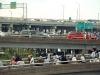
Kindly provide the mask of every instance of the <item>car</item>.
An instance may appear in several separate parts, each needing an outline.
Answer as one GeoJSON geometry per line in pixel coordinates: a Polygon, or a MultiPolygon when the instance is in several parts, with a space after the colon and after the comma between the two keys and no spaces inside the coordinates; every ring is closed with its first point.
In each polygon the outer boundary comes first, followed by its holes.
{"type": "Polygon", "coordinates": [[[90,32],[84,32],[86,33],[82,32],[70,31],[72,32],[69,32],[66,36],[67,39],[83,39],[92,40],[90,39],[95,40],[97,39],[95,38],[97,38],[95,34],[90,32]]]}
{"type": "Polygon", "coordinates": [[[73,32],[69,32],[66,37],[68,39],[84,39],[85,38],[83,33],[81,32],[77,32],[71,31],[73,32]]]}
{"type": "Polygon", "coordinates": [[[40,37],[50,37],[50,35],[46,33],[42,32],[37,32],[36,35],[40,37]]]}
{"type": "Polygon", "coordinates": [[[50,37],[49,34],[43,32],[39,32],[34,30],[22,30],[20,35],[26,37],[50,37]]]}

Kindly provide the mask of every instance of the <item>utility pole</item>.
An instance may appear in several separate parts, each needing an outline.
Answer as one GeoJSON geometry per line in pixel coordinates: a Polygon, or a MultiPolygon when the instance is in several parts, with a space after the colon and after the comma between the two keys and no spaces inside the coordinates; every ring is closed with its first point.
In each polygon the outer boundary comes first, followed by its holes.
{"type": "Polygon", "coordinates": [[[98,22],[99,20],[99,12],[98,14],[98,22]]]}
{"type": "Polygon", "coordinates": [[[78,7],[77,9],[77,14],[76,12],[77,16],[76,14],[76,20],[78,20],[78,7]]]}
{"type": "Polygon", "coordinates": [[[12,35],[13,28],[12,17],[12,12],[13,11],[9,10],[10,14],[10,32],[12,35]]]}
{"type": "Polygon", "coordinates": [[[80,19],[80,3],[79,5],[79,21],[80,19]]]}
{"type": "Polygon", "coordinates": [[[23,3],[23,19],[27,19],[27,3],[23,3]]]}
{"type": "MultiPolygon", "coordinates": [[[[99,23],[99,14],[98,12],[98,16],[97,19],[99,23]]],[[[97,33],[98,31],[98,22],[97,24],[97,33]]]]}
{"type": "Polygon", "coordinates": [[[63,23],[64,21],[64,5],[62,5],[63,11],[63,23]]]}
{"type": "Polygon", "coordinates": [[[76,18],[78,20],[80,20],[80,3],[76,2],[74,2],[78,5],[77,9],[77,13],[76,18]]]}

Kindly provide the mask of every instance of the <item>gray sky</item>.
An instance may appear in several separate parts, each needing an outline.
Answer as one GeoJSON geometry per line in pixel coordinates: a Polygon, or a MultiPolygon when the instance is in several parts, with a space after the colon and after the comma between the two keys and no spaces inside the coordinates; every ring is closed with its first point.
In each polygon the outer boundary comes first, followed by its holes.
{"type": "MultiPolygon", "coordinates": [[[[16,1],[18,3],[27,3],[28,7],[28,17],[31,18],[43,18],[47,19],[45,18],[52,19],[62,19],[63,17],[63,7],[64,9],[64,19],[68,19],[70,16],[72,19],[76,19],[77,17],[77,10],[80,6],[80,19],[98,19],[98,13],[100,13],[100,0],[0,0],[0,2],[2,2],[4,4],[10,4],[11,1],[16,1]]],[[[0,16],[6,16],[10,17],[12,13],[13,18],[14,17],[22,17],[22,14],[23,10],[21,9],[1,9],[0,12],[0,16]]]]}

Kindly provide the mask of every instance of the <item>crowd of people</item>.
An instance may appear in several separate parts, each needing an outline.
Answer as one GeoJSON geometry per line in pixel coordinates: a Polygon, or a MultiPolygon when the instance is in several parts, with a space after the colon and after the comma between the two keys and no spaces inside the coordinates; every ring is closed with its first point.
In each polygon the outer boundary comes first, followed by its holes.
{"type": "MultiPolygon", "coordinates": [[[[69,57],[63,54],[61,55],[56,54],[58,53],[54,53],[50,54],[52,53],[47,53],[47,56],[45,58],[41,56],[37,57],[33,57],[32,55],[28,55],[27,60],[28,64],[44,63],[52,63],[57,65],[58,64],[72,63],[86,63],[87,62],[87,58],[86,58],[85,54],[81,54],[77,55],[76,54],[72,54],[71,57],[69,57]]],[[[98,50],[95,49],[97,48],[93,48],[93,49],[90,55],[89,61],[90,63],[93,62],[100,62],[100,51],[98,50]]],[[[22,59],[19,55],[15,54],[17,55],[12,56],[11,60],[10,61],[10,65],[20,65],[25,64],[25,61],[23,60],[22,59]]]]}
{"type": "Polygon", "coordinates": [[[11,61],[10,59],[10,64],[13,65],[20,65],[25,64],[21,57],[20,56],[16,54],[17,55],[12,56],[11,61]]]}

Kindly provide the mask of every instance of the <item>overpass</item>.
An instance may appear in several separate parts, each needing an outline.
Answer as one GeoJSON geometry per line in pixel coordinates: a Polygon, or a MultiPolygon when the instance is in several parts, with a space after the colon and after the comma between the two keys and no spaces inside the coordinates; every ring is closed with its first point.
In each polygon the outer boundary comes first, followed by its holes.
{"type": "MultiPolygon", "coordinates": [[[[63,23],[62,20],[53,20],[49,19],[45,20],[41,19],[29,19],[17,18],[11,17],[13,18],[9,17],[11,18],[7,17],[9,18],[5,17],[0,17],[0,31],[6,32],[10,32],[14,34],[20,34],[22,30],[31,30],[29,29],[41,32],[50,33],[55,32],[53,33],[61,34],[65,34],[69,32],[70,31],[75,31],[75,25],[76,21],[69,21],[65,20],[63,23]]],[[[100,30],[100,22],[98,21],[99,22],[94,22],[93,25],[93,29],[92,29],[89,31],[95,32],[99,32],[100,30]]]]}

